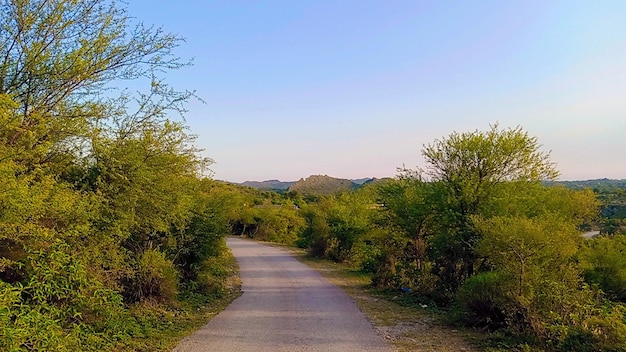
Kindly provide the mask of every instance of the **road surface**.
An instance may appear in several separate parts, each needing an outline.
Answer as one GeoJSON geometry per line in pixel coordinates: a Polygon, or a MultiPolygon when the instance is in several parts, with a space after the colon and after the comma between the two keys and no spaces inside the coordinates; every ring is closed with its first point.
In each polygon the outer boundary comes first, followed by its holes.
{"type": "Polygon", "coordinates": [[[229,238],[227,242],[239,264],[243,294],[226,309],[215,317],[206,325],[191,336],[183,340],[173,351],[180,352],[197,352],[220,351],[230,352],[275,351],[325,351],[372,351],[389,352],[393,350],[378,335],[352,300],[341,290],[327,281],[318,273],[279,249],[238,238],[229,238]]]}

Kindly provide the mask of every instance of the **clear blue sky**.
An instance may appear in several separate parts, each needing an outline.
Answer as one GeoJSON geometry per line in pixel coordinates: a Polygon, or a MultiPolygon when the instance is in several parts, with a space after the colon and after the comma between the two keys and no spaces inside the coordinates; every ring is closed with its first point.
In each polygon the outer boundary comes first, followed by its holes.
{"type": "Polygon", "coordinates": [[[166,1],[130,0],[129,12],[140,20],[187,38],[176,53],[183,58],[194,58],[194,66],[170,73],[166,80],[176,88],[194,90],[207,103],[191,102],[186,119],[205,155],[214,159],[214,178],[232,181],[279,179],[285,181],[320,173],[343,178],[382,177],[395,176],[397,166],[423,166],[422,146],[451,133],[486,129],[497,121],[501,127],[522,126],[550,152],[564,180],[600,178],[626,178],[626,1],[531,1],[386,1],[350,0],[220,1],[194,0],[166,1]]]}

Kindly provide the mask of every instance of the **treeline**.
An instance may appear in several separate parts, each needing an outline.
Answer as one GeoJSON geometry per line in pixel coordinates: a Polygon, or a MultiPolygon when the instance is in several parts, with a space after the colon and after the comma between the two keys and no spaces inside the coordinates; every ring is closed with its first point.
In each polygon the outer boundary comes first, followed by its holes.
{"type": "Polygon", "coordinates": [[[520,128],[504,129],[494,126],[489,130],[453,134],[426,146],[422,152],[426,162],[426,170],[402,170],[396,179],[370,184],[360,189],[331,196],[308,197],[292,193],[286,196],[285,201],[298,203],[298,220],[291,226],[268,226],[263,211],[287,223],[295,215],[291,206],[273,207],[259,205],[250,209],[249,225],[259,225],[258,232],[245,234],[296,244],[309,250],[311,254],[350,264],[372,274],[372,283],[377,287],[401,291],[423,301],[445,307],[454,321],[492,332],[495,345],[506,346],[505,350],[586,351],[625,351],[626,344],[626,235],[619,231],[590,240],[583,239],[582,232],[602,225],[598,196],[590,189],[573,190],[560,185],[548,186],[541,181],[556,178],[557,172],[547,153],[541,152],[539,143],[520,128]],[[299,230],[297,238],[290,232],[299,230]],[[268,228],[272,236],[264,236],[268,228]]]}
{"type": "Polygon", "coordinates": [[[183,103],[193,95],[188,92],[177,92],[166,85],[158,76],[183,65],[171,52],[181,40],[158,29],[139,25],[133,27],[125,10],[106,0],[0,1],[0,350],[93,351],[143,348],[135,341],[173,327],[160,325],[185,314],[185,300],[201,301],[223,293],[228,258],[223,237],[229,232],[231,191],[202,176],[211,161],[200,157],[183,122],[169,117],[184,112],[183,103]],[[149,87],[145,94],[115,88],[128,82],[149,87]]]}
{"type": "Polygon", "coordinates": [[[597,226],[601,232],[609,235],[626,232],[626,180],[596,179],[598,180],[574,181],[567,181],[547,182],[546,184],[551,185],[560,184],[572,189],[590,189],[596,194],[597,198],[601,203],[600,211],[601,217],[597,226]]]}

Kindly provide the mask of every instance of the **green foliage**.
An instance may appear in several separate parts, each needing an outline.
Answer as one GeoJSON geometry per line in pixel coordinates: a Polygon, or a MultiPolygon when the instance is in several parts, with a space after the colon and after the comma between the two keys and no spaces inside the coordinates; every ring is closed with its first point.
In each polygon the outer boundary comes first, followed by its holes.
{"type": "MultiPolygon", "coordinates": [[[[592,338],[586,341],[583,340],[581,345],[587,345],[597,350],[608,351],[623,351],[626,345],[626,306],[622,305],[617,305],[603,310],[602,313],[592,316],[583,323],[585,335],[591,335],[592,338]]],[[[561,349],[565,351],[569,348],[574,351],[576,347],[572,348],[564,342],[561,349]]]]}
{"type": "Polygon", "coordinates": [[[433,180],[435,189],[433,206],[437,214],[437,229],[432,242],[432,250],[431,258],[435,261],[436,273],[440,278],[440,291],[445,295],[453,295],[463,281],[474,274],[479,262],[474,248],[481,236],[474,226],[470,218],[474,215],[482,214],[489,208],[489,204],[496,194],[500,184],[515,181],[536,182],[544,178],[552,179],[558,175],[549,159],[549,154],[541,152],[536,138],[531,137],[520,128],[501,130],[495,124],[488,132],[453,133],[446,138],[427,145],[422,152],[427,164],[426,174],[433,180]]]}
{"type": "MultiPolygon", "coordinates": [[[[573,189],[541,181],[558,176],[548,153],[542,152],[536,138],[531,137],[520,128],[502,130],[496,125],[486,132],[454,133],[425,147],[426,171],[403,169],[397,179],[338,195],[310,198],[299,213],[306,223],[296,242],[314,255],[340,261],[348,261],[361,270],[371,272],[374,286],[405,291],[427,300],[453,307],[453,315],[467,324],[495,332],[505,340],[504,344],[522,351],[624,351],[626,335],[623,306],[614,301],[623,300],[624,242],[621,236],[584,241],[581,232],[597,225],[600,202],[591,188],[573,189]]],[[[255,224],[260,224],[263,217],[251,215],[255,224]]]]}
{"type": "Polygon", "coordinates": [[[11,285],[0,281],[3,299],[0,306],[0,321],[11,322],[4,325],[3,338],[0,342],[0,348],[10,350],[51,350],[68,351],[73,349],[88,350],[98,350],[110,348],[118,342],[129,337],[130,320],[124,309],[121,296],[116,292],[106,287],[88,274],[85,264],[72,253],[68,244],[57,241],[45,251],[39,251],[28,257],[26,263],[30,275],[26,285],[11,285]]]}
{"type": "Polygon", "coordinates": [[[610,299],[617,301],[626,302],[626,237],[622,236],[608,237],[603,236],[590,241],[586,241],[579,254],[584,271],[584,276],[587,283],[598,286],[610,299]]]}
{"type": "Polygon", "coordinates": [[[473,276],[466,280],[459,290],[457,297],[457,303],[460,307],[460,313],[465,323],[470,325],[492,329],[504,328],[507,324],[507,293],[514,291],[515,282],[515,278],[511,275],[501,272],[484,272],[473,276]]]}
{"type": "Polygon", "coordinates": [[[197,280],[193,283],[198,285],[198,289],[197,291],[220,296],[225,294],[227,289],[227,280],[232,274],[231,270],[229,270],[228,259],[226,256],[212,256],[207,258],[203,261],[198,269],[198,275],[197,280]]]}
{"type": "Polygon", "coordinates": [[[351,261],[354,267],[365,273],[375,273],[379,271],[381,267],[380,261],[383,257],[383,250],[385,247],[381,245],[381,241],[385,238],[387,238],[388,233],[380,228],[372,227],[366,233],[361,236],[357,237],[352,247],[352,252],[351,261]]]}
{"type": "Polygon", "coordinates": [[[141,254],[137,261],[135,272],[135,276],[126,290],[133,301],[140,301],[150,298],[154,298],[169,303],[175,300],[178,290],[179,273],[173,263],[165,257],[165,254],[154,249],[148,249],[141,254]]]}
{"type": "Polygon", "coordinates": [[[548,218],[511,218],[495,217],[488,220],[477,220],[476,225],[483,236],[477,247],[477,253],[488,260],[491,267],[516,278],[515,292],[519,296],[525,296],[530,294],[540,281],[549,278],[557,279],[564,277],[561,268],[568,269],[581,241],[580,236],[573,226],[559,222],[552,217],[548,218]]]}
{"type": "Polygon", "coordinates": [[[301,213],[306,224],[298,241],[299,245],[310,249],[311,255],[328,258],[338,262],[352,261],[354,255],[353,246],[368,233],[371,220],[372,200],[370,194],[365,190],[358,192],[343,193],[336,196],[329,196],[322,198],[317,204],[304,207],[301,213]]]}
{"type": "Polygon", "coordinates": [[[432,184],[424,182],[420,178],[402,177],[397,180],[389,181],[381,184],[376,188],[379,200],[381,215],[379,221],[385,228],[394,228],[403,233],[412,240],[415,246],[417,266],[421,268],[426,258],[426,237],[432,235],[433,225],[432,225],[434,214],[432,202],[432,184]]]}
{"type": "Polygon", "coordinates": [[[230,192],[219,183],[208,179],[203,179],[193,189],[194,194],[190,217],[184,228],[173,228],[168,248],[170,255],[181,272],[183,282],[193,282],[203,270],[205,261],[212,258],[220,257],[226,250],[223,239],[225,234],[229,233],[230,229],[229,223],[231,210],[237,206],[237,200],[232,197],[230,192]]]}
{"type": "MultiPolygon", "coordinates": [[[[124,98],[113,102],[104,100],[100,95],[103,89],[112,89],[111,82],[122,79],[144,79],[159,81],[159,72],[182,66],[178,59],[170,54],[181,38],[164,33],[159,29],[138,25],[133,29],[129,28],[129,17],[124,8],[118,7],[116,3],[106,0],[71,1],[65,0],[43,1],[27,1],[21,0],[0,2],[0,44],[0,58],[0,94],[8,94],[16,103],[16,120],[12,120],[14,128],[8,131],[10,145],[20,162],[34,166],[38,164],[56,168],[86,147],[81,143],[98,121],[111,118],[119,110],[118,105],[124,98]]],[[[163,107],[180,104],[178,97],[162,93],[163,101],[151,105],[163,107]]],[[[140,109],[144,110],[149,104],[144,104],[140,109]]]]}
{"type": "Polygon", "coordinates": [[[200,157],[186,126],[170,118],[169,113],[184,113],[184,104],[193,94],[170,89],[159,76],[167,71],[185,65],[170,52],[181,40],[156,28],[139,25],[132,29],[125,9],[108,0],[0,1],[0,172],[0,350],[102,351],[119,349],[141,333],[150,319],[142,319],[141,309],[130,314],[131,303],[156,305],[165,310],[180,305],[181,291],[200,281],[195,294],[213,293],[226,279],[223,257],[226,251],[224,242],[235,203],[226,208],[222,200],[229,198],[201,176],[211,161],[200,157]],[[148,92],[134,95],[114,88],[120,79],[131,79],[148,86],[148,92]]]}
{"type": "Polygon", "coordinates": [[[378,184],[375,188],[379,205],[376,220],[377,224],[389,231],[379,244],[382,248],[381,255],[384,259],[379,262],[379,266],[373,279],[376,285],[409,288],[416,292],[427,295],[432,294],[439,280],[432,274],[433,268],[427,256],[427,246],[430,238],[434,232],[434,226],[435,214],[433,204],[435,185],[423,181],[419,174],[413,174],[406,172],[396,180],[391,180],[378,184]]]}
{"type": "MultiPolygon", "coordinates": [[[[506,319],[498,322],[517,334],[529,334],[546,341],[562,341],[570,326],[579,326],[588,312],[595,304],[590,290],[581,285],[580,272],[575,266],[574,258],[581,240],[574,226],[569,223],[564,223],[553,217],[521,218],[509,218],[495,217],[488,220],[477,220],[477,228],[483,233],[483,237],[477,249],[478,253],[489,261],[492,273],[497,280],[490,284],[485,284],[484,289],[490,289],[488,302],[496,306],[506,319]]],[[[476,291],[476,281],[472,279],[470,287],[464,290],[461,298],[462,302],[483,301],[480,290],[476,291]]],[[[473,315],[480,318],[481,310],[471,309],[473,315]]]]}
{"type": "Polygon", "coordinates": [[[626,234],[626,180],[620,180],[598,179],[599,180],[575,181],[564,181],[548,182],[549,185],[557,184],[575,190],[584,190],[593,191],[601,205],[601,219],[597,219],[592,225],[604,234],[612,235],[617,234],[626,234]]]}
{"type": "Polygon", "coordinates": [[[555,179],[558,174],[549,158],[549,154],[539,151],[540,145],[535,137],[531,137],[520,127],[501,131],[496,123],[488,132],[477,131],[466,133],[460,133],[454,132],[445,138],[426,146],[422,153],[428,165],[427,172],[434,180],[442,180],[460,186],[456,191],[459,196],[463,195],[470,204],[477,201],[489,195],[491,186],[504,181],[555,179]],[[471,185],[478,186],[472,189],[471,185]]]}
{"type": "Polygon", "coordinates": [[[299,216],[295,207],[291,205],[277,205],[265,204],[255,206],[252,212],[255,220],[256,231],[252,237],[259,240],[287,244],[291,245],[295,244],[298,235],[301,231],[304,225],[304,220],[299,216]]]}
{"type": "Polygon", "coordinates": [[[330,235],[330,228],[326,221],[325,215],[320,207],[309,206],[302,208],[300,213],[305,221],[305,226],[297,241],[297,245],[302,248],[306,248],[309,250],[310,254],[316,257],[324,257],[327,252],[330,235]]]}
{"type": "Polygon", "coordinates": [[[424,148],[427,171],[403,170],[398,178],[376,185],[375,196],[359,204],[350,201],[355,192],[338,197],[319,198],[300,211],[307,224],[299,239],[299,244],[310,249],[312,254],[343,261],[349,257],[363,269],[374,273],[373,282],[375,286],[402,289],[446,305],[454,301],[457,314],[465,323],[491,330],[504,330],[521,350],[619,350],[623,345],[623,313],[605,297],[616,299],[620,285],[621,245],[590,242],[580,251],[584,241],[579,231],[594,226],[598,218],[599,201],[590,189],[574,190],[559,186],[546,186],[540,180],[554,178],[557,174],[548,154],[540,151],[537,141],[519,128],[506,130],[493,126],[489,132],[455,133],[424,148]],[[595,286],[607,291],[610,296],[604,296],[595,286]],[[364,221],[354,227],[355,219],[364,221]]]}

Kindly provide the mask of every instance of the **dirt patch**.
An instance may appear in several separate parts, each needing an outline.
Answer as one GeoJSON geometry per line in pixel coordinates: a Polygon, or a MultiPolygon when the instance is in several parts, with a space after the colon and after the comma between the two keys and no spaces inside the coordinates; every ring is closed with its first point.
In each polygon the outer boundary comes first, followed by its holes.
{"type": "Polygon", "coordinates": [[[399,352],[418,351],[436,351],[440,352],[465,351],[469,352],[478,351],[469,341],[467,337],[468,332],[454,329],[441,323],[439,317],[429,311],[427,306],[408,307],[389,300],[372,296],[367,290],[355,295],[353,290],[346,290],[355,300],[360,308],[368,317],[374,327],[382,337],[389,341],[399,352]]]}

